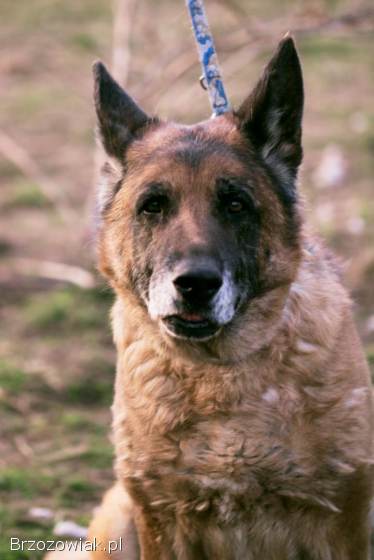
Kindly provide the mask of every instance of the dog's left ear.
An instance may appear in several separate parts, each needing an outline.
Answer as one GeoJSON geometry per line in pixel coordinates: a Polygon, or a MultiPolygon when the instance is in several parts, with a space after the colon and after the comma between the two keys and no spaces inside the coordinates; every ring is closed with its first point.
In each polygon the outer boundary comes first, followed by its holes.
{"type": "Polygon", "coordinates": [[[98,122],[98,132],[108,158],[101,170],[97,194],[97,209],[99,215],[109,206],[121,184],[124,169],[126,165],[126,153],[129,145],[145,131],[148,124],[157,120],[149,118],[146,114],[112,77],[104,65],[100,62],[96,62],[93,67],[94,81],[94,99],[98,122]]]}
{"type": "Polygon", "coordinates": [[[121,162],[125,160],[125,153],[128,146],[135,137],[146,125],[152,121],[135,102],[120,86],[111,76],[102,62],[96,62],[93,67],[94,81],[94,99],[98,122],[99,131],[106,153],[121,162]]]}
{"type": "Polygon", "coordinates": [[[301,67],[293,39],[288,37],[281,41],[276,52],[265,69],[261,78],[252,92],[243,103],[236,113],[241,131],[259,151],[265,161],[273,172],[288,183],[293,183],[302,159],[301,132],[301,125],[303,109],[303,84],[301,67]]]}

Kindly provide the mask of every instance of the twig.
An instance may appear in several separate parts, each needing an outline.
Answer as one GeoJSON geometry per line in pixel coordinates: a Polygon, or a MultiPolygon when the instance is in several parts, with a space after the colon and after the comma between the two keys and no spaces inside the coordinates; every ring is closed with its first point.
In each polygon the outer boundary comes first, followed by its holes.
{"type": "Polygon", "coordinates": [[[329,18],[314,25],[310,26],[300,26],[299,28],[295,28],[293,32],[297,35],[305,35],[321,31],[341,30],[341,31],[353,29],[362,28],[365,30],[373,30],[374,26],[374,8],[368,8],[353,12],[347,13],[337,17],[329,18]]]}
{"type": "Polygon", "coordinates": [[[72,214],[61,201],[61,189],[42,171],[37,163],[24,148],[4,132],[0,130],[0,153],[21,171],[25,176],[30,178],[34,183],[38,185],[44,195],[54,206],[63,219],[71,222],[72,214]]]}
{"type": "MultiPolygon", "coordinates": [[[[250,40],[250,43],[260,41],[289,30],[296,36],[300,37],[309,35],[320,32],[330,32],[367,31],[372,31],[374,28],[374,8],[366,8],[360,9],[354,12],[348,12],[335,17],[319,17],[318,20],[311,24],[305,15],[297,16],[293,18],[281,18],[266,22],[259,19],[247,18],[247,22],[244,18],[242,10],[237,6],[232,6],[233,11],[239,24],[225,34],[232,39],[232,35],[242,30],[247,33],[246,44],[250,40]]],[[[232,44],[229,50],[233,50],[244,45],[244,41],[239,41],[236,45],[232,44]]]]}
{"type": "Polygon", "coordinates": [[[43,457],[43,463],[56,463],[62,461],[70,460],[79,457],[88,451],[88,447],[87,444],[80,444],[73,446],[59,450],[43,457]]]}
{"type": "MultiPolygon", "coordinates": [[[[136,4],[136,0],[113,0],[113,28],[112,51],[112,69],[113,75],[117,81],[122,87],[126,87],[130,68],[131,55],[130,50],[130,44],[133,15],[135,11],[136,4]]],[[[100,171],[105,160],[105,156],[100,145],[96,147],[95,156],[95,183],[97,181],[100,171]]]]}
{"type": "Polygon", "coordinates": [[[44,261],[25,258],[9,258],[1,260],[0,275],[0,282],[7,278],[11,278],[12,274],[41,277],[64,282],[72,284],[84,289],[89,289],[94,287],[96,283],[92,273],[80,267],[48,261],[44,261]]]}
{"type": "Polygon", "coordinates": [[[34,452],[33,450],[24,437],[20,435],[14,437],[14,443],[16,448],[22,456],[26,458],[27,459],[29,459],[34,456],[34,452]]]}
{"type": "MultiPolygon", "coordinates": [[[[113,26],[112,59],[112,71],[115,78],[122,87],[126,86],[129,74],[131,57],[130,44],[133,16],[139,0],[113,0],[113,26]]],[[[98,183],[101,170],[105,161],[105,155],[101,145],[97,143],[94,155],[94,179],[95,187],[98,183]]],[[[92,209],[94,206],[93,198],[89,196],[84,214],[92,215],[92,209]]]]}
{"type": "MultiPolygon", "coordinates": [[[[235,53],[227,57],[222,57],[222,65],[224,69],[224,77],[227,82],[239,71],[243,68],[243,59],[245,56],[245,63],[248,64],[253,60],[261,53],[262,47],[258,43],[252,46],[250,50],[248,48],[248,44],[235,50],[235,53]]],[[[180,105],[188,104],[188,102],[193,96],[197,86],[197,82],[193,82],[189,87],[184,89],[183,93],[180,93],[178,99],[180,105]]]]}
{"type": "Polygon", "coordinates": [[[132,22],[137,2],[136,0],[114,0],[113,29],[112,65],[113,74],[116,79],[124,88],[127,84],[130,67],[131,55],[130,46],[132,22]]]}
{"type": "MultiPolygon", "coordinates": [[[[268,45],[268,38],[289,29],[298,37],[306,36],[320,32],[331,31],[340,32],[361,29],[365,30],[373,27],[374,9],[369,8],[343,14],[334,18],[319,17],[318,21],[312,24],[305,22],[305,15],[295,16],[291,20],[284,18],[263,22],[256,18],[246,18],[240,4],[230,2],[230,10],[236,15],[237,23],[232,29],[227,31],[224,39],[217,38],[217,46],[222,55],[222,62],[224,69],[224,76],[227,81],[243,66],[241,55],[245,56],[246,61],[255,59],[268,45]],[[243,32],[247,34],[243,41],[243,32]]],[[[151,104],[155,99],[159,99],[166,93],[170,94],[172,87],[193,67],[197,64],[195,53],[187,46],[178,55],[174,55],[160,63],[163,69],[161,76],[158,69],[150,72],[145,80],[134,89],[136,97],[151,104]]],[[[179,101],[181,105],[188,100],[195,90],[195,83],[180,94],[179,101]]],[[[226,0],[218,0],[227,9],[226,0]]]]}
{"type": "Polygon", "coordinates": [[[146,101],[149,102],[161,97],[166,92],[170,90],[174,83],[176,83],[190,70],[199,64],[195,52],[189,48],[181,52],[179,56],[170,61],[167,65],[163,65],[163,71],[161,77],[159,72],[155,73],[151,78],[144,82],[137,88],[135,88],[135,94],[142,102],[146,101]]]}

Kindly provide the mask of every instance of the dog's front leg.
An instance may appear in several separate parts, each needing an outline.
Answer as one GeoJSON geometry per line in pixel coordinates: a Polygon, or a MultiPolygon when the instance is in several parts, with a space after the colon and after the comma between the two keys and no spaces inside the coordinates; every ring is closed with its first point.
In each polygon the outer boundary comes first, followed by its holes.
{"type": "Polygon", "coordinates": [[[89,528],[89,533],[88,538],[89,542],[97,544],[95,548],[89,556],[93,560],[140,560],[140,555],[138,538],[134,521],[134,506],[130,497],[121,483],[118,482],[107,492],[103,499],[101,506],[97,509],[89,528]]]}
{"type": "Polygon", "coordinates": [[[141,560],[164,560],[164,557],[162,556],[160,539],[155,529],[154,524],[143,511],[137,510],[135,516],[135,521],[141,554],[141,560]]]}
{"type": "Polygon", "coordinates": [[[371,495],[368,489],[371,485],[371,473],[366,477],[358,478],[358,482],[350,493],[345,506],[341,514],[337,532],[331,539],[331,558],[335,560],[334,552],[334,544],[341,543],[343,553],[340,557],[344,560],[367,560],[371,558],[370,553],[370,535],[371,531],[370,522],[370,504],[368,498],[371,495]]]}
{"type": "Polygon", "coordinates": [[[317,543],[306,546],[300,546],[292,560],[370,560],[370,535],[367,526],[359,523],[357,519],[355,523],[354,519],[349,527],[340,528],[332,532],[328,541],[325,545],[321,544],[324,539],[317,543]]]}
{"type": "MultiPolygon", "coordinates": [[[[346,540],[344,548],[344,554],[341,559],[354,560],[369,560],[370,556],[370,541],[369,532],[365,529],[352,529],[346,540]]],[[[335,555],[332,555],[333,560],[335,555]]]]}
{"type": "Polygon", "coordinates": [[[191,527],[191,531],[186,531],[186,526],[180,527],[177,523],[160,527],[154,519],[141,514],[135,517],[140,545],[141,551],[141,560],[209,560],[211,557],[207,555],[204,546],[203,541],[197,533],[191,527]]]}
{"type": "Polygon", "coordinates": [[[329,550],[322,556],[318,553],[317,554],[304,548],[300,548],[293,560],[370,560],[369,543],[365,544],[356,549],[353,545],[348,547],[344,546],[342,548],[337,541],[335,544],[331,546],[329,550]]]}
{"type": "Polygon", "coordinates": [[[135,521],[141,554],[140,555],[141,560],[176,560],[180,557],[174,553],[173,544],[168,537],[169,532],[166,527],[162,526],[161,525],[156,517],[139,508],[136,510],[135,517],[135,521]]]}

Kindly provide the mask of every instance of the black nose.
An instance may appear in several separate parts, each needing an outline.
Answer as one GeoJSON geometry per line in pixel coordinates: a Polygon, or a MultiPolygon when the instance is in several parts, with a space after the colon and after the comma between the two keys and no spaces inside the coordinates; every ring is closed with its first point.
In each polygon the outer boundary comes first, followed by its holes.
{"type": "Polygon", "coordinates": [[[206,267],[200,265],[199,267],[191,267],[185,268],[183,272],[179,273],[176,277],[173,282],[180,295],[187,301],[191,303],[196,302],[206,303],[211,300],[218,291],[222,285],[222,277],[218,269],[214,267],[204,266],[206,267]]]}

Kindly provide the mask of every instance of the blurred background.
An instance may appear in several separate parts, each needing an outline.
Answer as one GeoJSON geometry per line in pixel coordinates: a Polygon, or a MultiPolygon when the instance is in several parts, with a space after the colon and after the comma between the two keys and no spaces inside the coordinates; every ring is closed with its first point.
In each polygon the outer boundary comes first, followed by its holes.
{"type": "MultiPolygon", "coordinates": [[[[9,537],[32,538],[83,535],[93,508],[112,481],[112,450],[109,433],[115,355],[111,340],[108,316],[112,295],[95,273],[93,194],[98,157],[94,146],[91,65],[98,57],[111,67],[116,77],[148,112],[187,123],[210,116],[208,97],[199,84],[200,69],[184,0],[29,0],[25,2],[1,0],[0,7],[0,276],[0,504],[1,559],[42,558],[42,553],[9,552],[9,537]]],[[[345,263],[345,280],[353,294],[357,321],[371,367],[374,363],[374,203],[372,178],[374,167],[374,8],[371,0],[283,0],[205,0],[226,86],[232,103],[237,105],[255,83],[263,66],[286,31],[290,30],[295,36],[303,64],[306,94],[304,130],[305,158],[301,175],[301,191],[306,200],[307,216],[345,263]]]]}

